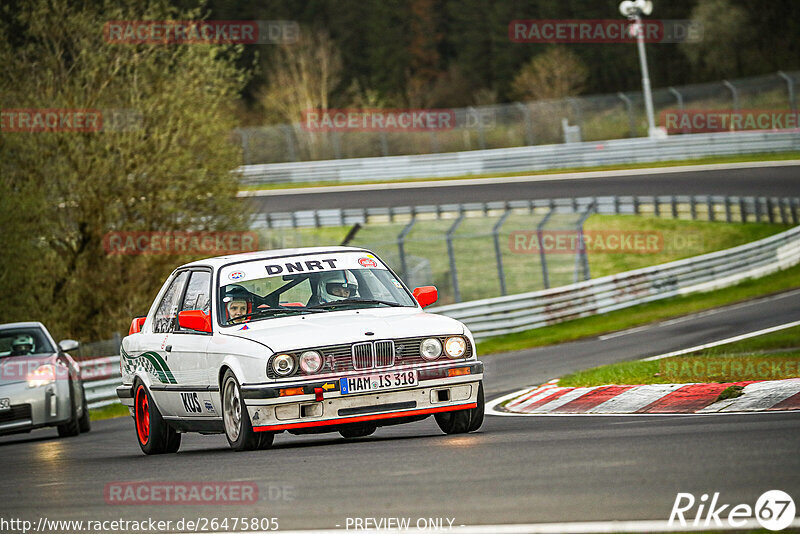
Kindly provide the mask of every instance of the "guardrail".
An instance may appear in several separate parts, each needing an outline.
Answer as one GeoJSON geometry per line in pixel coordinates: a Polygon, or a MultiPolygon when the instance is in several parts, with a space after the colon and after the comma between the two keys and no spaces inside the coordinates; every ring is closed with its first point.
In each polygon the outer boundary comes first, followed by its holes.
{"type": "Polygon", "coordinates": [[[91,409],[98,408],[119,402],[116,393],[116,387],[121,384],[120,361],[120,355],[86,360],[78,362],[80,367],[88,404],[91,409]]]}
{"type": "Polygon", "coordinates": [[[499,216],[508,211],[520,213],[532,213],[552,210],[556,213],[582,213],[591,203],[596,206],[596,212],[602,214],[648,214],[678,218],[682,215],[687,215],[693,219],[700,217],[709,220],[775,222],[798,224],[798,213],[800,202],[798,198],[747,197],[712,195],[673,195],[669,196],[611,196],[481,202],[453,204],[341,209],[300,210],[293,212],[261,213],[254,218],[251,228],[289,228],[347,226],[358,224],[406,222],[412,219],[421,220],[429,219],[452,218],[462,215],[471,216],[499,216]]]}
{"type": "Polygon", "coordinates": [[[800,262],[800,226],[752,243],[687,259],[604,277],[556,288],[496,298],[479,300],[432,308],[432,312],[446,315],[464,322],[477,338],[507,334],[541,327],[571,319],[604,313],[674,296],[728,287],[749,278],[757,278],[795,265],[800,262]]]}
{"type": "Polygon", "coordinates": [[[551,145],[544,145],[419,155],[395,156],[251,165],[240,166],[237,170],[244,185],[330,181],[335,182],[347,182],[367,180],[388,181],[415,178],[440,177],[586,167],[612,164],[643,163],[697,158],[710,156],[793,151],[800,150],[800,131],[772,131],[674,135],[663,138],[638,138],[551,145]]]}

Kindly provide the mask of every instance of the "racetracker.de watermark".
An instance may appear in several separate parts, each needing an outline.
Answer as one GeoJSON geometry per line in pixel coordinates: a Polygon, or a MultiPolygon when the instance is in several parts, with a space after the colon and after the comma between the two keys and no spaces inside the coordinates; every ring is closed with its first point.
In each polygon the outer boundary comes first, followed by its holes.
{"type": "Polygon", "coordinates": [[[108,255],[165,255],[222,254],[258,251],[258,235],[253,232],[215,231],[205,232],[111,232],[104,235],[103,246],[108,255]]]}
{"type": "MultiPolygon", "coordinates": [[[[302,111],[301,128],[306,131],[313,132],[410,132],[443,131],[452,130],[458,126],[456,112],[452,109],[378,109],[352,108],[350,109],[311,109],[302,111]]],[[[485,117],[473,117],[473,120],[485,120],[485,117]]]]}
{"type": "Polygon", "coordinates": [[[511,232],[509,236],[509,248],[512,253],[519,254],[574,254],[580,252],[614,254],[652,254],[666,251],[693,250],[701,249],[703,244],[703,234],[693,232],[681,233],[665,233],[658,231],[634,231],[620,230],[586,231],[580,232],[576,230],[520,230],[511,232]]]}
{"type": "Polygon", "coordinates": [[[103,28],[104,40],[110,44],[293,44],[299,39],[299,25],[296,21],[280,20],[265,21],[241,20],[211,21],[196,20],[182,21],[117,20],[107,22],[103,28]]]}
{"type": "Polygon", "coordinates": [[[128,132],[142,129],[143,115],[138,111],[131,109],[81,109],[51,108],[15,108],[0,110],[0,132],[9,133],[46,133],[69,132],[128,132]]]}
{"type": "Polygon", "coordinates": [[[660,124],[666,129],[668,134],[681,133],[703,133],[733,131],[760,130],[794,130],[800,128],[800,118],[798,112],[790,110],[750,109],[744,110],[712,110],[694,109],[688,110],[668,109],[661,112],[660,117],[660,124]]]}
{"type": "Polygon", "coordinates": [[[664,43],[697,42],[703,39],[703,25],[689,20],[645,20],[639,23],[621,19],[528,19],[526,20],[512,20],[508,27],[508,36],[511,41],[517,43],[588,43],[603,44],[636,42],[640,31],[646,43],[664,43]]]}
{"type": "Polygon", "coordinates": [[[259,499],[259,488],[255,482],[113,482],[105,484],[104,491],[105,503],[113,505],[238,505],[256,503],[259,499]]]}
{"type": "Polygon", "coordinates": [[[686,356],[659,360],[659,370],[661,377],[669,380],[699,382],[759,380],[774,380],[795,377],[800,370],[800,360],[789,358],[753,358],[743,359],[735,357],[692,357],[686,356]]]}

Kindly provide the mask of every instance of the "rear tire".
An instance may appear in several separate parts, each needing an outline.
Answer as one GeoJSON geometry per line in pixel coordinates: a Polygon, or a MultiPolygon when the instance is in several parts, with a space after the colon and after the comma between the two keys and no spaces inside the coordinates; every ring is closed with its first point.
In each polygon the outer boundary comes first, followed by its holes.
{"type": "Polygon", "coordinates": [[[83,384],[81,384],[82,399],[83,411],[81,416],[79,419],[79,424],[80,432],[84,433],[91,431],[91,424],[88,403],[87,403],[85,390],[83,384]]]}
{"type": "Polygon", "coordinates": [[[167,425],[143,383],[139,383],[135,385],[134,406],[134,417],[137,440],[142,451],[149,455],[154,454],[173,453],[179,450],[182,435],[167,425]]]}
{"type": "Polygon", "coordinates": [[[71,380],[68,384],[70,405],[70,416],[67,422],[57,425],[58,436],[63,437],[73,437],[80,434],[80,424],[77,415],[77,408],[72,390],[73,388],[71,380]]]}
{"type": "Polygon", "coordinates": [[[361,425],[357,426],[348,426],[340,428],[339,432],[342,437],[349,439],[366,437],[374,433],[377,427],[372,425],[361,425]]]}
{"type": "Polygon", "coordinates": [[[223,419],[226,437],[232,449],[239,451],[245,451],[268,448],[272,443],[275,434],[269,433],[257,433],[253,429],[246,406],[243,401],[240,386],[232,371],[228,368],[224,375],[221,387],[223,419]]]}

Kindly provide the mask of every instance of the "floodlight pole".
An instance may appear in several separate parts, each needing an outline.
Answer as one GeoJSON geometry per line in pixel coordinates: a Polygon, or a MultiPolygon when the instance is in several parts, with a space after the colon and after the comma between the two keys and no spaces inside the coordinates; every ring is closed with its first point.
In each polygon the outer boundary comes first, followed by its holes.
{"type": "Polygon", "coordinates": [[[641,13],[638,9],[628,17],[635,23],[638,50],[642,75],[642,82],[648,125],[648,134],[651,138],[657,135],[657,131],[655,126],[654,113],[648,67],[646,58],[645,41],[645,32],[642,22],[641,13]]]}

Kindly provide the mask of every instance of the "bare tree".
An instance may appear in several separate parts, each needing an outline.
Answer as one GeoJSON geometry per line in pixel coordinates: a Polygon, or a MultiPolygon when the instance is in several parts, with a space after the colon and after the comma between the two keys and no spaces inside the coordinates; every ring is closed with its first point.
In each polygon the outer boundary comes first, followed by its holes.
{"type": "Polygon", "coordinates": [[[522,68],[512,82],[512,89],[514,96],[521,100],[538,100],[563,98],[576,95],[583,91],[585,82],[588,76],[588,71],[586,67],[577,55],[563,47],[553,47],[547,51],[534,57],[526,64],[522,68]]]}

